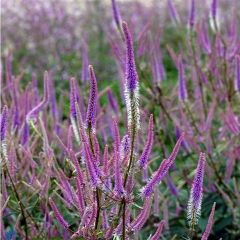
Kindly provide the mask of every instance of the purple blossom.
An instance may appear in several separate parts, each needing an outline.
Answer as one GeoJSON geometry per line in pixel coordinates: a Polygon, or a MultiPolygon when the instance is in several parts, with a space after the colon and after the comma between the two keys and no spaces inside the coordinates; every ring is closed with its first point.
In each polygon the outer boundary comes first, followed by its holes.
{"type": "Polygon", "coordinates": [[[175,5],[173,2],[173,0],[168,0],[168,11],[171,18],[173,22],[178,23],[180,22],[178,13],[177,12],[175,5]]]}
{"type": "Polygon", "coordinates": [[[122,28],[121,27],[120,22],[121,24],[121,15],[120,15],[118,7],[115,0],[112,0],[112,7],[113,17],[115,22],[118,29],[122,28]]]}
{"type": "Polygon", "coordinates": [[[217,11],[218,0],[212,0],[211,7],[211,14],[213,19],[216,19],[217,11]]]}
{"type": "Polygon", "coordinates": [[[148,131],[147,141],[144,147],[144,149],[141,156],[139,160],[139,164],[140,168],[145,168],[147,165],[148,159],[149,159],[152,148],[153,142],[153,115],[151,115],[149,120],[148,131]]]}
{"type": "Polygon", "coordinates": [[[188,203],[187,215],[188,221],[189,219],[189,224],[191,227],[195,225],[196,224],[201,213],[202,196],[203,188],[203,181],[205,165],[205,161],[206,161],[205,157],[205,153],[203,153],[201,152],[199,156],[198,166],[197,167],[193,183],[192,184],[190,196],[188,203]]]}

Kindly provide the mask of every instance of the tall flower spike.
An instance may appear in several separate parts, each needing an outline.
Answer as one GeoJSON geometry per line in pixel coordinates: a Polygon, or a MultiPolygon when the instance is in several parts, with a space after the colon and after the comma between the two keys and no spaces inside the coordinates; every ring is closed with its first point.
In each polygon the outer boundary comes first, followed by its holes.
{"type": "Polygon", "coordinates": [[[189,0],[191,1],[190,6],[189,13],[189,17],[188,21],[190,29],[193,29],[195,22],[195,0],[189,0]]]}
{"type": "Polygon", "coordinates": [[[114,119],[113,118],[114,142],[114,161],[115,181],[115,185],[114,189],[118,196],[122,196],[123,192],[124,194],[123,183],[121,174],[120,159],[120,139],[118,125],[116,120],[114,119]]]}
{"type": "Polygon", "coordinates": [[[152,202],[152,198],[146,198],[146,200],[145,200],[143,208],[139,214],[136,218],[131,224],[130,226],[133,231],[137,231],[141,229],[147,220],[150,214],[152,202]]]}
{"type": "Polygon", "coordinates": [[[163,230],[163,228],[165,225],[166,224],[164,220],[162,220],[159,224],[157,229],[155,233],[150,239],[151,240],[159,240],[163,230]]]}
{"type": "Polygon", "coordinates": [[[159,183],[166,175],[169,169],[172,165],[176,157],[181,145],[184,138],[184,134],[182,134],[178,140],[171,154],[168,159],[164,159],[161,163],[159,168],[158,169],[153,175],[153,176],[143,188],[141,191],[141,195],[143,199],[144,198],[151,196],[151,195],[154,190],[155,185],[159,183]]]}
{"type": "Polygon", "coordinates": [[[86,126],[89,130],[94,132],[95,131],[96,119],[96,112],[98,93],[97,82],[93,67],[94,66],[89,65],[90,84],[90,89],[88,106],[86,120],[86,126]]]}
{"type": "Polygon", "coordinates": [[[139,128],[140,126],[139,99],[139,98],[138,75],[136,69],[135,61],[134,57],[133,44],[132,37],[128,28],[127,22],[123,22],[122,24],[123,32],[125,37],[126,49],[126,62],[125,83],[125,97],[127,110],[128,118],[128,126],[130,133],[136,132],[139,128]]]}
{"type": "Polygon", "coordinates": [[[63,217],[59,211],[56,205],[52,199],[50,198],[49,197],[49,202],[52,209],[56,217],[56,218],[61,225],[66,229],[68,229],[69,225],[65,219],[63,217]]]}
{"type": "Polygon", "coordinates": [[[214,216],[216,204],[216,203],[215,201],[212,207],[211,212],[209,216],[207,225],[205,230],[201,238],[201,240],[208,240],[208,238],[210,234],[214,221],[214,216]]]}
{"type": "Polygon", "coordinates": [[[153,116],[152,113],[149,120],[148,131],[147,141],[146,143],[142,154],[139,160],[139,165],[141,168],[145,168],[147,165],[148,160],[151,153],[153,142],[153,116]]]}
{"type": "Polygon", "coordinates": [[[184,74],[184,67],[182,62],[182,58],[183,57],[179,56],[178,65],[178,85],[179,83],[178,88],[178,96],[180,101],[186,101],[187,99],[187,95],[186,82],[184,74]]]}
{"type": "Polygon", "coordinates": [[[236,67],[235,80],[235,90],[240,93],[240,56],[238,56],[240,55],[236,56],[236,65],[235,69],[236,67]]]}
{"type": "Polygon", "coordinates": [[[42,101],[27,114],[26,119],[28,123],[32,120],[35,120],[37,115],[39,114],[39,112],[43,110],[46,106],[49,101],[49,82],[48,73],[49,72],[45,71],[44,76],[44,96],[42,101]]]}
{"type": "Polygon", "coordinates": [[[195,175],[194,180],[192,184],[190,196],[188,203],[187,214],[187,219],[188,217],[190,227],[192,228],[197,224],[199,216],[200,216],[201,212],[202,196],[203,186],[203,182],[205,163],[205,153],[202,153],[201,151],[199,158],[198,164],[195,175]]]}

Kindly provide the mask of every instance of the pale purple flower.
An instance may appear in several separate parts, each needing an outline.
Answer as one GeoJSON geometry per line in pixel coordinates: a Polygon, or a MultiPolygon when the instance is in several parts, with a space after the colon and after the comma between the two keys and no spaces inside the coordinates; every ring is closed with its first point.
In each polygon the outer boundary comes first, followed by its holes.
{"type": "Polygon", "coordinates": [[[68,223],[63,217],[58,209],[56,205],[52,199],[53,198],[49,198],[49,202],[52,209],[54,213],[56,218],[61,225],[66,229],[70,228],[69,227],[69,224],[68,223]]]}
{"type": "Polygon", "coordinates": [[[3,108],[0,119],[0,136],[1,142],[5,140],[6,136],[7,127],[8,121],[8,109],[6,105],[3,108]]]}
{"type": "Polygon", "coordinates": [[[180,138],[178,140],[171,154],[168,159],[164,159],[161,163],[158,169],[153,175],[152,177],[148,182],[143,188],[141,191],[141,195],[143,198],[151,196],[155,186],[165,177],[169,169],[172,165],[176,157],[179,150],[184,137],[184,134],[182,134],[180,138]]]}
{"type": "Polygon", "coordinates": [[[26,119],[28,123],[32,120],[35,120],[37,116],[47,105],[49,101],[49,80],[48,73],[49,72],[45,71],[44,76],[44,96],[42,101],[36,106],[27,114],[26,119]]]}
{"type": "Polygon", "coordinates": [[[235,75],[235,90],[240,93],[240,57],[238,54],[236,57],[235,70],[236,68],[235,72],[236,70],[235,75]]]}
{"type": "Polygon", "coordinates": [[[113,95],[112,91],[111,90],[110,88],[107,92],[108,100],[109,103],[111,107],[115,114],[118,114],[119,111],[117,102],[113,95]]]}
{"type": "Polygon", "coordinates": [[[124,159],[130,152],[130,138],[128,134],[124,136],[121,141],[120,149],[120,153],[121,159],[124,159]]]}
{"type": "Polygon", "coordinates": [[[162,220],[159,224],[157,229],[154,235],[152,236],[151,237],[149,240],[159,240],[161,236],[163,230],[163,226],[164,227],[166,223],[165,224],[165,220],[162,220]]]}
{"type": "Polygon", "coordinates": [[[115,181],[115,185],[114,189],[118,196],[122,196],[124,192],[122,176],[121,175],[120,155],[120,139],[118,125],[117,121],[114,118],[113,120],[114,140],[114,171],[115,181]]]}
{"type": "Polygon", "coordinates": [[[216,19],[217,11],[218,0],[212,0],[211,7],[211,14],[213,19],[216,19]]]}
{"type": "Polygon", "coordinates": [[[115,0],[112,0],[112,7],[113,17],[117,27],[119,30],[121,27],[121,15],[120,15],[118,7],[115,0]]]}
{"type": "Polygon", "coordinates": [[[205,153],[203,153],[201,152],[199,156],[198,166],[197,167],[193,183],[192,184],[190,196],[188,203],[187,213],[187,217],[189,221],[189,224],[191,227],[197,224],[199,216],[201,215],[201,210],[203,186],[203,182],[205,165],[205,161],[206,161],[205,157],[205,153]]]}
{"type": "Polygon", "coordinates": [[[190,29],[193,29],[195,22],[195,0],[189,0],[191,1],[189,11],[188,21],[190,29]]]}
{"type": "Polygon", "coordinates": [[[186,81],[185,78],[184,67],[182,62],[182,58],[183,57],[179,56],[178,65],[178,96],[180,101],[186,101],[188,96],[187,95],[186,81]]]}
{"type": "Polygon", "coordinates": [[[147,220],[150,214],[152,202],[152,198],[146,198],[144,203],[143,208],[136,218],[135,219],[130,225],[130,226],[133,231],[137,231],[141,229],[147,220]]]}
{"type": "Polygon", "coordinates": [[[178,23],[180,22],[178,13],[177,12],[175,5],[173,1],[174,0],[168,0],[168,10],[170,17],[171,18],[173,22],[178,23]]]}
{"type": "Polygon", "coordinates": [[[147,165],[147,163],[151,153],[153,142],[153,115],[151,114],[149,121],[148,130],[148,134],[146,143],[144,147],[144,149],[141,156],[139,160],[139,164],[140,168],[145,168],[147,165]]]}
{"type": "Polygon", "coordinates": [[[214,216],[216,204],[216,203],[215,201],[212,207],[211,212],[209,216],[207,225],[205,230],[201,238],[201,240],[208,240],[208,238],[210,234],[214,221],[214,216]]]}

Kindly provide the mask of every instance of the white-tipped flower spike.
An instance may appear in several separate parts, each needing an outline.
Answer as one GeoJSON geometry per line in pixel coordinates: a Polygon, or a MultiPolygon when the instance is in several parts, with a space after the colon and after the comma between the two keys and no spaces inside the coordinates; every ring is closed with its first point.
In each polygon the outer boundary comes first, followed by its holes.
{"type": "Polygon", "coordinates": [[[205,153],[202,153],[201,151],[199,158],[198,164],[195,175],[194,180],[192,184],[190,196],[188,203],[187,213],[187,217],[189,222],[190,227],[193,228],[195,224],[196,225],[201,214],[202,195],[203,189],[203,182],[205,165],[205,161],[206,161],[205,157],[205,153]]]}
{"type": "Polygon", "coordinates": [[[7,159],[7,153],[6,136],[8,120],[8,109],[6,105],[3,108],[0,118],[0,135],[1,149],[1,153],[5,159],[6,161],[7,159]]]}
{"type": "Polygon", "coordinates": [[[216,203],[215,201],[212,207],[211,212],[209,216],[207,225],[205,231],[202,236],[201,240],[208,240],[208,238],[210,234],[214,221],[214,215],[215,211],[216,203]]]}
{"type": "Polygon", "coordinates": [[[44,96],[42,101],[36,106],[27,114],[26,119],[28,123],[35,120],[37,116],[47,105],[49,101],[50,96],[49,93],[49,78],[48,73],[46,70],[44,73],[44,96]]]}
{"type": "Polygon", "coordinates": [[[77,124],[77,113],[75,104],[77,101],[76,79],[75,78],[71,78],[70,81],[70,117],[72,125],[75,138],[78,143],[80,143],[80,136],[77,124]]]}
{"type": "Polygon", "coordinates": [[[126,62],[125,83],[125,98],[127,111],[128,119],[128,125],[129,131],[131,134],[136,133],[140,126],[139,100],[139,96],[138,75],[136,69],[135,61],[134,57],[133,44],[132,37],[127,24],[126,22],[122,22],[122,27],[125,39],[126,49],[126,62]]]}

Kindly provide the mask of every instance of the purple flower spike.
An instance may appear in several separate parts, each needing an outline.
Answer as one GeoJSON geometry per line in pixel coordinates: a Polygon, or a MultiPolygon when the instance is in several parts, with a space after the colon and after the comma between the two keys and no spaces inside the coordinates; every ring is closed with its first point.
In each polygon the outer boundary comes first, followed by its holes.
{"type": "Polygon", "coordinates": [[[186,82],[184,74],[184,67],[183,65],[181,56],[179,56],[178,65],[178,82],[179,80],[178,84],[179,84],[178,88],[178,92],[179,100],[182,101],[186,101],[188,96],[187,95],[186,82]]]}
{"type": "Polygon", "coordinates": [[[151,196],[151,195],[154,190],[155,185],[159,183],[166,175],[169,169],[172,165],[176,157],[181,145],[184,138],[184,134],[182,134],[178,140],[171,154],[168,159],[164,159],[161,163],[159,168],[158,169],[153,175],[153,176],[143,188],[141,191],[141,195],[143,199],[144,198],[151,196]]]}
{"type": "Polygon", "coordinates": [[[8,115],[8,109],[6,105],[3,108],[1,115],[0,122],[0,136],[1,142],[5,140],[6,136],[7,125],[8,115]]]}
{"type": "Polygon", "coordinates": [[[178,23],[180,22],[179,17],[179,16],[176,9],[174,4],[172,0],[168,0],[168,10],[170,17],[174,23],[178,23]]]}
{"type": "Polygon", "coordinates": [[[125,37],[126,49],[126,62],[125,83],[125,98],[127,110],[128,118],[128,126],[131,133],[137,130],[140,126],[140,122],[139,124],[140,119],[139,106],[139,94],[138,79],[138,75],[136,69],[135,61],[134,57],[133,44],[132,37],[128,28],[127,22],[123,22],[122,24],[123,32],[125,37]]]}
{"type": "Polygon", "coordinates": [[[218,0],[212,0],[211,7],[211,14],[213,19],[216,19],[217,11],[218,0]]]}
{"type": "Polygon", "coordinates": [[[110,88],[107,92],[108,100],[109,103],[111,107],[115,114],[118,114],[119,111],[117,102],[113,95],[112,91],[111,90],[110,88]]]}
{"type": "Polygon", "coordinates": [[[137,231],[141,229],[147,220],[150,214],[152,202],[152,198],[146,198],[146,200],[145,200],[143,208],[139,214],[136,218],[131,224],[131,226],[130,226],[133,231],[137,231]]]}
{"type": "Polygon", "coordinates": [[[49,72],[45,71],[44,76],[44,96],[42,101],[27,114],[26,119],[28,123],[32,120],[35,120],[37,115],[45,108],[49,101],[49,80],[48,73],[49,72]]]}
{"type": "Polygon", "coordinates": [[[120,149],[120,153],[121,159],[123,159],[129,154],[130,150],[130,140],[129,135],[125,135],[122,139],[120,149]]]}
{"type": "Polygon", "coordinates": [[[215,201],[212,207],[211,212],[209,216],[207,225],[205,231],[202,236],[201,240],[208,240],[208,238],[210,234],[214,221],[214,215],[215,211],[216,203],[215,201]]]}
{"type": "Polygon", "coordinates": [[[189,18],[188,22],[189,20],[189,25],[190,29],[193,29],[195,22],[195,0],[191,0],[191,2],[189,12],[189,18]]]}
{"type": "Polygon", "coordinates": [[[139,160],[139,164],[140,168],[146,168],[149,157],[151,153],[153,142],[153,117],[152,113],[149,120],[148,131],[147,141],[146,143],[142,154],[139,160]]]}
{"type": "Polygon", "coordinates": [[[93,187],[96,187],[98,183],[98,176],[100,175],[96,165],[94,164],[94,160],[91,152],[87,143],[88,142],[84,142],[84,149],[86,165],[88,172],[88,174],[89,176],[93,187]]]}
{"type": "Polygon", "coordinates": [[[49,197],[49,202],[52,209],[53,210],[56,217],[56,218],[61,225],[66,229],[70,228],[69,227],[69,224],[67,222],[63,217],[59,211],[56,205],[52,199],[50,198],[49,197]]]}
{"type": "Polygon", "coordinates": [[[114,163],[115,170],[114,168],[115,176],[115,185],[114,189],[118,196],[122,196],[124,192],[123,186],[122,175],[121,177],[120,156],[120,139],[118,125],[116,120],[114,118],[113,122],[114,134],[114,163]]]}
{"type": "Polygon", "coordinates": [[[159,224],[157,229],[155,233],[150,239],[151,240],[159,240],[161,236],[163,230],[163,226],[164,227],[166,223],[165,220],[162,220],[159,224]]]}
{"type": "Polygon", "coordinates": [[[125,38],[126,44],[126,79],[127,87],[130,92],[134,91],[137,88],[138,84],[138,75],[136,69],[134,56],[133,43],[132,37],[127,24],[128,23],[124,22],[123,21],[122,26],[125,38]]]}
{"type": "Polygon", "coordinates": [[[121,28],[120,24],[121,20],[121,15],[120,15],[118,7],[115,0],[112,0],[112,5],[113,17],[117,27],[119,29],[121,28]]]}
{"type": "Polygon", "coordinates": [[[240,56],[238,56],[240,55],[236,56],[236,66],[235,81],[235,90],[240,93],[240,56]]]}
{"type": "Polygon", "coordinates": [[[98,93],[97,82],[93,67],[94,66],[89,65],[90,84],[90,89],[88,106],[86,120],[86,127],[90,129],[90,130],[94,132],[95,131],[96,119],[96,112],[98,93]]]}
{"type": "Polygon", "coordinates": [[[192,227],[197,224],[199,216],[200,216],[201,212],[202,196],[203,186],[203,182],[205,163],[206,159],[205,158],[205,153],[202,153],[201,151],[199,158],[198,165],[196,171],[194,180],[192,184],[190,196],[188,203],[187,215],[187,219],[188,217],[190,227],[192,227]]]}

